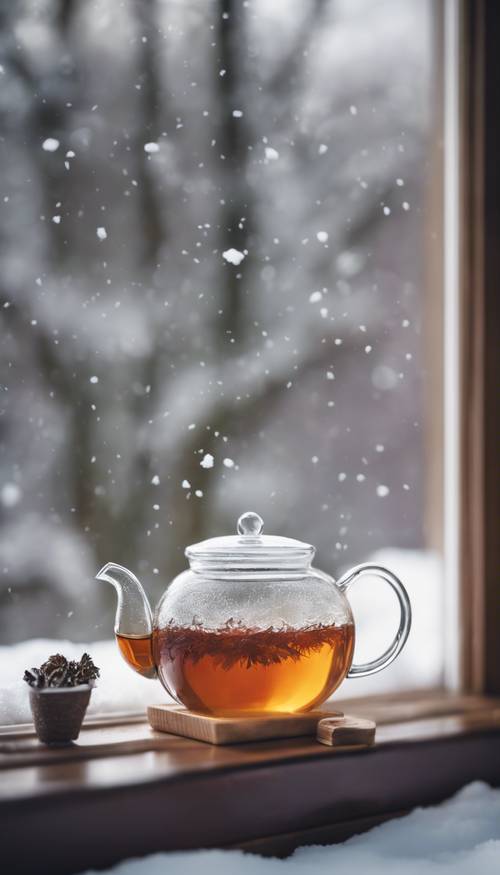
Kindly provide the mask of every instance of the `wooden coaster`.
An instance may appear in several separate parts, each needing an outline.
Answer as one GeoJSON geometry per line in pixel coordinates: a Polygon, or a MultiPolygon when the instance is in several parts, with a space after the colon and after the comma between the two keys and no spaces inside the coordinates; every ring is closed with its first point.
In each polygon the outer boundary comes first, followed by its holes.
{"type": "Polygon", "coordinates": [[[149,722],[153,729],[198,740],[216,745],[225,745],[271,739],[316,735],[318,723],[322,718],[342,718],[342,712],[327,709],[295,714],[258,715],[250,717],[237,717],[217,718],[192,712],[178,705],[154,705],[148,707],[147,714],[149,722]]]}
{"type": "Polygon", "coordinates": [[[376,725],[373,721],[366,719],[346,715],[342,717],[330,717],[319,721],[317,728],[317,740],[321,743],[333,747],[342,746],[359,745],[368,746],[373,744],[375,739],[376,725]]]}

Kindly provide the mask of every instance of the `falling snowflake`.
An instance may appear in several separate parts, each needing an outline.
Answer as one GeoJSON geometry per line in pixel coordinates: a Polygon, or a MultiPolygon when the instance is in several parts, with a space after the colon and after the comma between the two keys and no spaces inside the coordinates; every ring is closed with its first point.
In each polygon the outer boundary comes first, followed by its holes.
{"type": "Polygon", "coordinates": [[[237,266],[243,261],[245,257],[245,253],[233,248],[230,248],[222,253],[222,256],[227,262],[237,266]]]}
{"type": "Polygon", "coordinates": [[[265,150],[265,155],[266,159],[270,161],[279,159],[279,152],[275,149],[271,147],[266,147],[265,150]]]}
{"type": "Polygon", "coordinates": [[[328,240],[329,235],[326,231],[322,230],[321,230],[316,233],[317,240],[322,243],[326,243],[328,240]]]}
{"type": "Polygon", "coordinates": [[[158,143],[154,142],[149,142],[144,144],[144,150],[146,153],[151,154],[159,152],[160,147],[158,143]]]}
{"type": "Polygon", "coordinates": [[[0,498],[1,504],[5,507],[14,507],[19,501],[22,496],[21,490],[17,484],[10,482],[3,484],[0,493],[0,498]]]}
{"type": "Polygon", "coordinates": [[[98,376],[94,376],[91,376],[89,381],[90,381],[91,384],[96,384],[100,381],[99,380],[98,376]]]}
{"type": "Polygon", "coordinates": [[[214,457],[211,453],[206,453],[200,463],[200,466],[204,468],[205,469],[209,469],[213,467],[214,465],[214,457]]]}
{"type": "Polygon", "coordinates": [[[103,226],[99,226],[101,227],[97,227],[96,232],[97,236],[100,241],[104,241],[107,237],[107,232],[105,227],[103,226]]]}
{"type": "Polygon", "coordinates": [[[309,297],[309,302],[314,303],[320,302],[322,300],[323,296],[321,291],[313,291],[309,297]]]}
{"type": "Polygon", "coordinates": [[[183,489],[190,489],[191,487],[191,486],[190,482],[186,479],[184,479],[181,484],[183,489]]]}
{"type": "Polygon", "coordinates": [[[390,490],[386,485],[381,484],[379,485],[378,485],[376,489],[376,493],[378,497],[385,497],[389,494],[390,490]]]}
{"type": "Polygon", "coordinates": [[[228,468],[233,468],[235,464],[233,460],[230,458],[224,458],[223,461],[223,465],[228,468]]]}
{"type": "Polygon", "coordinates": [[[46,138],[42,144],[42,150],[49,152],[56,152],[60,145],[60,141],[54,138],[46,138]]]}

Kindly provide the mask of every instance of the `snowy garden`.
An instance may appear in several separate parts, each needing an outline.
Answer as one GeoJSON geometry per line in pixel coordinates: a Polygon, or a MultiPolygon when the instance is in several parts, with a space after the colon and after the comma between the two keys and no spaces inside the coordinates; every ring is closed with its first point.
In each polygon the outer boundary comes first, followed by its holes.
{"type": "Polygon", "coordinates": [[[4,236],[1,245],[2,382],[0,516],[0,643],[11,644],[37,637],[88,642],[111,635],[113,596],[92,581],[103,562],[114,560],[135,569],[155,602],[169,580],[185,566],[184,546],[209,536],[232,533],[240,512],[254,508],[264,517],[267,531],[315,543],[318,566],[335,575],[382,550],[420,551],[425,568],[434,568],[432,613],[439,602],[439,570],[430,553],[440,548],[440,510],[433,475],[440,469],[432,413],[439,404],[429,343],[424,246],[429,235],[429,152],[433,128],[432,29],[428,3],[310,2],[291,13],[285,3],[228,4],[171,2],[78,4],[45,2],[6,4],[1,13],[3,156],[0,168],[4,236]]]}

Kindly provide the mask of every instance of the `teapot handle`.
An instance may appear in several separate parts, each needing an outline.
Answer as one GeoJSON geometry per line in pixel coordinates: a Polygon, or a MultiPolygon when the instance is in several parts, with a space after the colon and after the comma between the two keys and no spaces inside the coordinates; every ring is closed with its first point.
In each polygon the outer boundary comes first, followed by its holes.
{"type": "Polygon", "coordinates": [[[369,574],[380,578],[390,585],[395,592],[399,602],[400,610],[400,622],[396,635],[391,644],[381,656],[367,663],[357,665],[353,664],[346,677],[361,677],[373,674],[387,667],[399,655],[407,640],[411,626],[411,607],[407,591],[399,579],[390,571],[382,566],[366,564],[362,564],[348,571],[336,584],[342,592],[346,592],[353,583],[363,575],[369,574]]]}

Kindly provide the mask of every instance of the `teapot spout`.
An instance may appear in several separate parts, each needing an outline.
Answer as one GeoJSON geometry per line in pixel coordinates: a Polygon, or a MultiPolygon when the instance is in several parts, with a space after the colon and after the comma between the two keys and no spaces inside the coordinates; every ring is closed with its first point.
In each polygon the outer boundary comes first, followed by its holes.
{"type": "Polygon", "coordinates": [[[98,572],[96,579],[108,582],[115,588],[117,595],[117,606],[114,631],[121,654],[129,666],[144,677],[155,678],[157,675],[152,653],[152,614],[149,602],[141,584],[135,575],[124,567],[114,563],[107,563],[98,572]]]}

